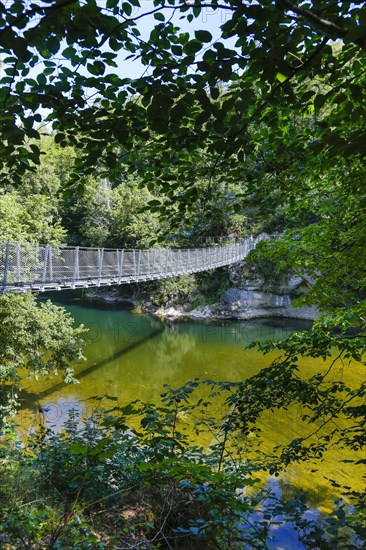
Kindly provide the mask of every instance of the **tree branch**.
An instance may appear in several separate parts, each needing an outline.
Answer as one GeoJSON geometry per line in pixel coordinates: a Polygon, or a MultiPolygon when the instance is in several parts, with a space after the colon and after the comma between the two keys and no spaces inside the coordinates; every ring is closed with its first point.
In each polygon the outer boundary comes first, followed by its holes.
{"type": "MultiPolygon", "coordinates": [[[[349,33],[348,29],[340,26],[332,21],[319,16],[316,14],[306,9],[301,7],[289,0],[277,0],[278,5],[286,9],[291,11],[295,14],[302,17],[310,26],[333,39],[339,38],[343,38],[349,33]]],[[[352,40],[353,43],[366,50],[366,42],[365,38],[354,40],[352,40]]]]}
{"type": "Polygon", "coordinates": [[[61,10],[66,7],[70,5],[78,2],[78,0],[66,0],[62,3],[55,3],[48,7],[43,7],[32,4],[32,8],[26,11],[13,20],[12,19],[11,24],[4,27],[0,33],[1,37],[9,28],[12,28],[29,16],[32,17],[37,14],[39,15],[43,12],[44,15],[54,10],[61,10]]]}

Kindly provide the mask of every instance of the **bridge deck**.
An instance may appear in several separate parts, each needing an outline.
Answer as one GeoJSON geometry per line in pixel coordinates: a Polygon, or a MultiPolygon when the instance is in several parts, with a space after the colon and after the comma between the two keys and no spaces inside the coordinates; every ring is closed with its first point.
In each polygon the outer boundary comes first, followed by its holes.
{"type": "Polygon", "coordinates": [[[203,248],[181,249],[162,249],[136,250],[75,247],[53,247],[49,245],[35,245],[24,243],[0,243],[0,293],[31,291],[35,292],[116,285],[160,279],[209,270],[234,263],[244,259],[255,246],[259,239],[249,238],[232,244],[203,248]]]}

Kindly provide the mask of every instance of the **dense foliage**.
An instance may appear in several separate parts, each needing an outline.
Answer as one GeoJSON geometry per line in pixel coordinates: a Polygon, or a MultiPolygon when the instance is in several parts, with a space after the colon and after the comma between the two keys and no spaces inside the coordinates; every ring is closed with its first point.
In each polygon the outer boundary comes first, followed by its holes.
{"type": "MultiPolygon", "coordinates": [[[[268,454],[263,461],[274,474],[292,462],[320,456],[329,445],[337,444],[361,452],[364,447],[364,382],[355,388],[347,386],[346,369],[362,368],[366,348],[365,207],[365,89],[366,10],[364,2],[265,0],[235,0],[185,3],[178,0],[155,0],[150,6],[140,0],[96,2],[92,0],[46,0],[29,4],[23,0],[0,2],[1,103],[0,126],[4,135],[0,147],[1,178],[0,225],[3,239],[40,240],[109,246],[141,246],[199,241],[200,236],[232,233],[240,235],[265,230],[276,238],[259,246],[253,261],[268,275],[290,273],[307,278],[310,289],[298,302],[318,306],[321,314],[311,330],[277,343],[260,344],[263,352],[278,350],[282,355],[255,377],[230,388],[235,411],[228,428],[254,434],[261,414],[298,404],[303,407],[304,436],[268,454]],[[301,371],[301,357],[330,360],[329,369],[304,380],[301,371]],[[217,39],[203,22],[214,14],[224,14],[217,39]],[[129,79],[125,56],[141,64],[141,76],[129,79]],[[339,416],[349,419],[347,431],[336,425],[339,416]],[[139,28],[141,20],[152,27],[148,37],[139,28]]],[[[54,369],[41,354],[33,366],[32,353],[49,344],[50,350],[62,348],[60,359],[67,359],[67,341],[75,337],[68,320],[50,306],[38,309],[29,298],[1,298],[4,382],[17,381],[17,368],[27,364],[42,372],[54,369]],[[49,324],[66,325],[62,344],[49,324]]],[[[78,447],[67,441],[52,439],[49,461],[60,447],[72,459],[78,447]]],[[[163,303],[172,290],[169,282],[156,290],[157,300],[163,303]]],[[[331,538],[312,540],[313,547],[326,548],[335,544],[331,538]]],[[[182,280],[182,295],[194,289],[193,280],[182,280]]],[[[25,536],[26,543],[35,536],[53,536],[36,530],[25,536]]],[[[225,530],[212,540],[226,543],[225,530]]],[[[152,539],[156,536],[156,525],[149,527],[152,539]]],[[[82,449],[81,456],[89,454],[87,442],[82,449]]],[[[340,543],[350,548],[356,539],[340,543]]],[[[169,494],[171,480],[162,488],[169,494]]],[[[334,517],[344,519],[343,510],[334,517]]]]}
{"type": "Polygon", "coordinates": [[[19,392],[21,388],[21,379],[26,375],[37,378],[49,374],[62,374],[66,382],[74,381],[72,363],[82,358],[82,341],[81,336],[84,332],[82,327],[74,328],[74,321],[63,309],[54,305],[49,301],[40,305],[36,303],[35,297],[28,295],[1,296],[0,301],[0,408],[0,425],[6,420],[7,416],[11,415],[19,404],[19,392]]]}
{"type": "Polygon", "coordinates": [[[4,544],[16,548],[168,548],[194,549],[200,546],[209,549],[268,548],[276,539],[277,528],[286,526],[290,537],[289,544],[297,545],[299,539],[306,548],[332,549],[336,546],[355,550],[362,535],[362,518],[340,501],[328,515],[311,518],[304,494],[294,494],[281,501],[271,489],[258,487],[257,467],[246,459],[245,437],[233,426],[231,412],[223,420],[210,415],[210,398],[191,398],[198,385],[197,381],[175,390],[166,390],[160,406],[137,402],[96,414],[81,425],[78,416],[72,413],[62,433],[56,435],[44,426],[30,436],[27,447],[14,447],[10,431],[0,449],[3,465],[0,494],[1,511],[0,536],[4,544]],[[212,443],[203,447],[186,430],[194,422],[197,436],[212,439],[212,443]],[[202,415],[202,406],[207,410],[202,422],[196,422],[202,415]]]}
{"type": "Polygon", "coordinates": [[[290,133],[294,109],[302,119],[309,113],[317,119],[311,137],[305,131],[303,140],[319,139],[320,149],[354,154],[364,152],[364,90],[365,10],[363,2],[335,2],[326,0],[313,2],[229,0],[222,4],[216,1],[188,4],[179,0],[155,0],[151,7],[138,0],[122,2],[110,0],[104,4],[76,0],[35,2],[29,6],[22,0],[1,2],[0,51],[3,55],[2,101],[3,105],[1,124],[5,137],[1,157],[3,165],[18,183],[26,169],[39,162],[40,147],[34,142],[27,147],[27,140],[39,138],[40,108],[48,110],[48,119],[58,133],[56,140],[64,145],[70,141],[82,151],[75,165],[78,177],[103,165],[108,167],[108,176],[120,164],[120,146],[134,157],[140,145],[159,161],[144,165],[146,181],[152,180],[168,189],[175,189],[170,170],[172,156],[178,155],[181,181],[186,181],[185,173],[194,166],[196,149],[204,143],[211,170],[232,155],[244,157],[256,144],[249,129],[251,123],[265,122],[274,127],[280,114],[288,119],[277,134],[277,143],[286,144],[292,139],[290,133]],[[184,22],[208,20],[213,11],[225,13],[217,41],[208,30],[198,29],[191,33],[180,29],[184,22]],[[141,63],[143,76],[132,80],[124,71],[124,59],[121,54],[141,63]],[[145,19],[152,28],[147,40],[140,32],[139,22],[145,19]],[[328,112],[326,123],[318,123],[324,109],[328,112]],[[342,41],[342,45],[336,53],[331,41],[342,41]]]}

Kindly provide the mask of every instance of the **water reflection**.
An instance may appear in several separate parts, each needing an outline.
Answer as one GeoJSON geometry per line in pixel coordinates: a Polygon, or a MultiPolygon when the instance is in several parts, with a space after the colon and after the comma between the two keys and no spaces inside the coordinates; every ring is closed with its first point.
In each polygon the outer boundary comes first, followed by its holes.
{"type": "MultiPolygon", "coordinates": [[[[215,323],[183,321],[177,322],[163,322],[153,317],[133,314],[116,306],[96,308],[82,302],[71,302],[66,306],[78,323],[84,323],[89,329],[89,341],[85,350],[86,359],[75,366],[79,385],[65,385],[59,377],[49,376],[38,381],[28,380],[22,395],[21,423],[26,428],[37,423],[41,415],[48,425],[59,427],[64,423],[71,408],[90,413],[95,404],[87,400],[93,395],[117,396],[121,405],[137,399],[158,403],[165,383],[176,388],[197,377],[201,379],[238,381],[255,374],[269,363],[273,355],[264,356],[253,349],[245,349],[251,341],[283,338],[292,331],[309,327],[309,323],[289,320],[268,320],[215,323]]],[[[314,505],[331,498],[336,494],[329,479],[337,477],[338,481],[356,488],[362,486],[359,468],[346,462],[353,458],[348,451],[335,449],[315,464],[295,465],[281,476],[282,489],[289,487],[301,487],[308,491],[314,505]]],[[[300,407],[293,407],[287,411],[268,412],[263,416],[261,424],[263,437],[260,444],[260,450],[265,451],[302,434],[303,426],[301,420],[302,411],[300,407]]],[[[364,368],[358,366],[343,373],[350,385],[357,384],[364,376],[364,368]]],[[[308,376],[325,367],[323,362],[308,359],[303,361],[304,375],[308,376]]],[[[245,441],[249,452],[256,449],[257,441],[245,441]]],[[[226,410],[219,404],[215,412],[219,416],[226,410]]]]}

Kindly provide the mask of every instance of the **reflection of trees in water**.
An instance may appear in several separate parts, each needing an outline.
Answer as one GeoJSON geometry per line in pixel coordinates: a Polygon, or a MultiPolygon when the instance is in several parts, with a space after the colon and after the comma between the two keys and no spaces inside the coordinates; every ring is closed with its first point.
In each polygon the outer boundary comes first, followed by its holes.
{"type": "Polygon", "coordinates": [[[189,332],[181,332],[178,327],[173,324],[167,325],[165,330],[154,343],[154,363],[161,365],[161,369],[164,371],[164,375],[170,379],[176,379],[177,371],[181,371],[189,360],[194,355],[195,359],[199,361],[201,353],[195,335],[189,332]]]}
{"type": "Polygon", "coordinates": [[[160,379],[175,386],[193,378],[198,377],[202,379],[213,378],[217,380],[240,380],[257,373],[263,366],[268,366],[269,358],[262,355],[255,349],[245,349],[250,340],[248,336],[252,335],[252,340],[261,335],[268,336],[268,331],[261,332],[260,326],[250,323],[196,324],[180,322],[166,325],[166,330],[144,348],[146,355],[146,360],[153,368],[147,372],[151,380],[160,379]]]}
{"type": "MultiPolygon", "coordinates": [[[[168,384],[176,387],[200,373],[192,374],[192,367],[200,358],[197,340],[194,335],[180,332],[176,327],[168,325],[157,337],[146,342],[141,347],[137,347],[130,353],[124,355],[103,369],[103,373],[112,387],[115,395],[121,396],[124,401],[138,398],[157,402],[164,389],[163,385],[168,384]]],[[[109,393],[113,390],[109,389],[109,393]]]]}
{"type": "Polygon", "coordinates": [[[283,320],[276,322],[272,320],[236,321],[231,320],[214,323],[213,322],[202,324],[202,337],[204,342],[211,343],[220,343],[229,345],[233,344],[245,346],[253,342],[271,339],[281,339],[289,335],[296,328],[288,319],[286,324],[283,320]]]}
{"type": "MultiPolygon", "coordinates": [[[[291,470],[283,473],[276,481],[277,487],[278,496],[282,498],[286,501],[294,498],[300,489],[301,490],[305,491],[307,504],[312,507],[318,507],[320,503],[327,501],[332,502],[336,495],[336,492],[332,489],[327,480],[319,476],[319,468],[314,468],[312,474],[309,470],[308,479],[304,479],[304,476],[295,475],[291,470]]],[[[271,483],[271,487],[273,490],[273,483],[271,483]]],[[[305,469],[302,466],[302,471],[305,469]]]]}

